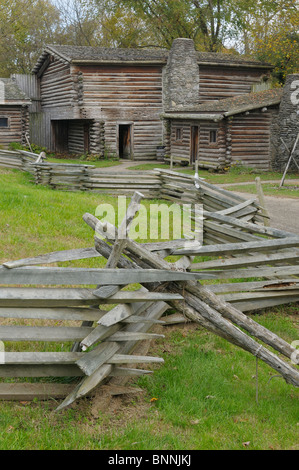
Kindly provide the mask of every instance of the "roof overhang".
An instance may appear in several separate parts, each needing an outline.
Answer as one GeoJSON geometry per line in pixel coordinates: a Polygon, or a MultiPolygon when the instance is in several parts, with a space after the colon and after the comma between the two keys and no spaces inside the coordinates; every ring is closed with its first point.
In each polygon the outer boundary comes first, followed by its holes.
{"type": "Polygon", "coordinates": [[[71,60],[70,63],[76,65],[143,65],[147,66],[156,65],[166,65],[167,61],[161,60],[71,60]]]}
{"type": "Polygon", "coordinates": [[[271,64],[253,63],[249,63],[243,62],[245,63],[237,62],[239,63],[229,62],[221,62],[197,61],[198,65],[201,66],[226,67],[239,68],[243,68],[247,69],[248,68],[252,68],[266,70],[273,70],[274,68],[275,67],[271,64]]]}
{"type": "Polygon", "coordinates": [[[212,120],[216,122],[221,120],[225,117],[224,116],[223,114],[203,114],[185,113],[187,112],[179,113],[174,113],[168,112],[161,114],[161,118],[166,119],[176,119],[183,120],[181,119],[196,120],[208,120],[208,121],[212,120]]]}

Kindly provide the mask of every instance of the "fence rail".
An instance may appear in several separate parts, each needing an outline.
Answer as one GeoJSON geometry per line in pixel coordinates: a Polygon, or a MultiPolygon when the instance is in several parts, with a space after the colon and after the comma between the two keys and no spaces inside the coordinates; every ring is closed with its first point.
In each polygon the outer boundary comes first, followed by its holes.
{"type": "MultiPolygon", "coordinates": [[[[63,399],[56,410],[61,410],[80,398],[92,393],[96,387],[108,383],[107,387],[113,387],[112,378],[117,377],[121,384],[129,378],[153,373],[145,364],[163,364],[163,358],[137,354],[135,348],[142,343],[165,337],[151,328],[182,321],[191,321],[261,359],[293,386],[299,387],[299,371],[288,362],[297,351],[292,345],[251,318],[247,317],[246,313],[272,306],[297,302],[299,298],[299,237],[280,230],[251,223],[219,213],[203,212],[208,225],[216,221],[223,232],[223,241],[216,246],[210,231],[204,238],[204,246],[194,242],[186,248],[186,239],[142,244],[128,238],[123,242],[116,227],[111,227],[90,214],[84,214],[83,219],[90,227],[98,230],[92,247],[44,254],[38,257],[6,262],[0,267],[0,318],[14,320],[0,326],[0,339],[11,342],[42,342],[48,350],[43,352],[31,351],[5,351],[4,363],[0,364],[0,400],[41,399],[52,397],[63,399]],[[80,268],[35,266],[101,256],[107,259],[106,268],[80,268]],[[227,243],[226,238],[235,231],[240,233],[241,243],[227,243]],[[67,349],[69,341],[72,349],[57,352],[46,346],[50,342],[61,343],[61,349],[67,349]],[[180,257],[175,263],[168,263],[165,253],[180,257]],[[205,285],[203,280],[211,278],[227,282],[205,285]],[[19,383],[21,377],[34,378],[36,383],[19,383]],[[176,310],[175,319],[169,314],[169,307],[176,310]],[[136,283],[140,284],[139,289],[131,290],[136,283]],[[279,356],[268,349],[269,345],[279,356]],[[2,383],[8,378],[11,383],[2,383]],[[60,383],[62,379],[71,383],[60,383]],[[50,378],[48,383],[41,382],[50,378]]],[[[129,227],[140,208],[141,193],[135,193],[121,226],[129,227]]],[[[130,393],[130,389],[124,386],[121,393],[130,393]]],[[[139,389],[133,387],[134,394],[139,389]]]]}
{"type": "MultiPolygon", "coordinates": [[[[140,191],[146,198],[163,199],[180,204],[201,204],[205,211],[218,212],[224,216],[230,216],[241,220],[257,222],[265,220],[265,215],[262,215],[261,208],[255,199],[247,200],[231,192],[217,187],[191,175],[184,174],[168,170],[160,169],[144,172],[136,171],[116,172],[103,171],[93,165],[83,164],[53,163],[44,161],[44,156],[22,151],[9,152],[0,151],[0,166],[8,168],[14,168],[32,173],[36,184],[46,185],[53,189],[68,191],[84,191],[114,195],[123,195],[132,196],[135,191],[140,191]]],[[[213,226],[213,222],[208,222],[205,227],[206,230],[214,233],[213,238],[219,243],[219,236],[223,238],[223,234],[213,226]]],[[[240,238],[236,230],[231,229],[230,233],[226,233],[226,241],[236,241],[228,236],[240,238]]]]}

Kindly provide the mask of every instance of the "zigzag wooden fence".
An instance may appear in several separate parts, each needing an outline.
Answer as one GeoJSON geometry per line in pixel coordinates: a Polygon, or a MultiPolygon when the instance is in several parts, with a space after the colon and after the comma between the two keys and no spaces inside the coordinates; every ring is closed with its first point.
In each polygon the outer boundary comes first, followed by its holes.
{"type": "Polygon", "coordinates": [[[140,206],[141,194],[135,193],[125,218],[118,230],[90,214],[85,214],[83,219],[95,232],[94,247],[48,254],[38,257],[4,263],[0,270],[0,316],[3,320],[0,329],[0,337],[3,342],[24,343],[20,352],[5,351],[5,361],[0,366],[0,377],[11,380],[0,384],[0,399],[21,399],[57,397],[64,399],[56,410],[61,410],[115,376],[138,376],[150,373],[143,365],[163,362],[162,358],[134,355],[135,346],[145,340],[154,340],[162,336],[150,332],[153,326],[161,321],[167,323],[166,311],[171,307],[186,320],[193,321],[264,361],[293,386],[299,386],[299,371],[287,361],[297,353],[294,347],[249,317],[246,313],[270,306],[299,301],[299,236],[253,223],[218,212],[204,212],[206,228],[203,247],[196,242],[186,249],[186,240],[140,244],[128,238],[129,227],[140,206]],[[108,260],[104,269],[41,267],[37,265],[102,256],[108,260]],[[36,347],[36,343],[43,343],[45,351],[39,352],[34,350],[23,352],[25,348],[36,347]],[[170,255],[178,256],[178,262],[169,263],[165,258],[170,255]],[[52,380],[41,383],[28,383],[33,378],[52,380]],[[215,259],[202,262],[199,257],[208,256],[215,259]],[[129,290],[136,282],[141,286],[138,290],[129,290]],[[210,279],[221,281],[210,285],[204,285],[210,279]],[[231,282],[242,277],[245,282],[231,282]],[[259,277],[260,281],[251,281],[252,277],[259,277]],[[273,353],[267,346],[278,352],[279,356],[273,353]],[[18,382],[24,376],[28,382],[18,382]],[[235,240],[228,243],[227,238],[235,240]]]}
{"type": "Polygon", "coordinates": [[[0,155],[0,167],[15,168],[30,172],[34,177],[35,183],[49,186],[50,188],[68,191],[86,191],[116,195],[133,195],[135,191],[141,191],[145,198],[157,198],[164,199],[170,202],[182,204],[202,204],[205,211],[222,211],[223,214],[257,222],[264,220],[259,205],[255,199],[247,200],[229,191],[219,188],[193,176],[171,171],[160,169],[144,172],[135,171],[117,172],[104,172],[100,169],[90,165],[82,164],[50,163],[44,161],[44,156],[21,151],[11,152],[1,150],[0,155]]]}

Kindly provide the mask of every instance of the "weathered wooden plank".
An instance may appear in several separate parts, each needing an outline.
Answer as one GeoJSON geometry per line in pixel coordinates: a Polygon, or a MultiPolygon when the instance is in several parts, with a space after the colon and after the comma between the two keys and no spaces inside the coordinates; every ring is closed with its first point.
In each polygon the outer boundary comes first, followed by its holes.
{"type": "Polygon", "coordinates": [[[96,257],[102,256],[96,251],[94,247],[90,248],[76,249],[49,253],[32,258],[28,258],[20,260],[13,261],[2,263],[7,268],[14,268],[18,267],[52,263],[83,259],[91,258],[96,257]]]}
{"type": "Polygon", "coordinates": [[[97,321],[107,312],[99,309],[85,308],[23,308],[0,308],[0,318],[7,318],[30,319],[47,319],[56,320],[91,321],[97,321]]]}
{"type": "Polygon", "coordinates": [[[212,269],[217,268],[226,269],[230,269],[234,267],[259,266],[267,264],[267,265],[271,265],[283,262],[286,263],[292,261],[295,263],[299,261],[299,250],[293,250],[295,251],[277,253],[275,254],[264,254],[252,256],[241,257],[230,259],[219,259],[211,261],[207,261],[200,263],[195,263],[192,265],[192,269],[212,269]]]}
{"type": "MultiPolygon", "coordinates": [[[[250,199],[241,203],[226,209],[217,212],[224,215],[234,214],[233,213],[240,211],[239,210],[251,205],[256,202],[256,199],[250,199]]],[[[257,211],[257,208],[255,208],[255,211],[257,211]]]]}
{"type": "Polygon", "coordinates": [[[32,364],[49,365],[57,364],[64,365],[73,364],[80,359],[83,353],[65,352],[37,352],[34,351],[30,352],[5,352],[5,364],[10,365],[28,365],[32,364]]]}
{"type": "MultiPolygon", "coordinates": [[[[128,236],[130,228],[136,214],[140,208],[140,203],[144,195],[138,192],[135,192],[131,200],[125,216],[119,228],[118,233],[111,252],[106,265],[106,269],[111,269],[116,268],[119,260],[126,245],[126,240],[128,236]]],[[[109,286],[108,288],[104,289],[99,286],[93,293],[96,296],[100,298],[107,298],[114,294],[120,290],[121,286],[109,286]]]]}
{"type": "Polygon", "coordinates": [[[242,301],[242,300],[236,302],[235,301],[233,305],[241,311],[244,312],[253,312],[263,310],[267,308],[276,306],[281,305],[293,304],[299,301],[299,296],[295,297],[286,296],[284,297],[273,298],[263,299],[258,299],[256,302],[254,299],[242,301]]]}
{"type": "Polygon", "coordinates": [[[263,291],[268,289],[271,291],[275,291],[281,289],[286,290],[294,286],[296,289],[299,288],[299,283],[296,282],[296,279],[291,278],[277,281],[273,280],[267,281],[256,281],[232,283],[225,283],[209,285],[206,286],[209,290],[216,293],[231,292],[235,292],[259,290],[263,291]]]}
{"type": "Polygon", "coordinates": [[[104,342],[97,347],[91,351],[84,354],[76,363],[79,368],[88,376],[92,375],[95,371],[105,363],[109,362],[110,358],[115,355],[115,353],[119,350],[120,346],[115,342],[104,342]]]}
{"type": "Polygon", "coordinates": [[[137,332],[121,331],[119,331],[115,333],[108,337],[106,341],[110,342],[111,341],[130,341],[151,340],[156,339],[165,338],[165,336],[160,334],[149,333],[137,332]]]}
{"type": "Polygon", "coordinates": [[[164,361],[162,358],[147,356],[130,355],[122,354],[116,354],[109,359],[108,363],[113,364],[130,364],[145,363],[143,364],[150,363],[164,363],[164,361]]]}
{"type": "Polygon", "coordinates": [[[253,300],[257,301],[265,299],[278,299],[282,297],[286,298],[287,297],[291,302],[293,297],[299,297],[299,289],[287,291],[280,291],[274,292],[266,289],[262,292],[258,291],[251,292],[233,293],[223,294],[222,297],[227,302],[233,303],[245,300],[253,300]]]}
{"type": "Polygon", "coordinates": [[[108,304],[119,304],[159,301],[168,301],[174,299],[182,300],[181,296],[177,294],[163,293],[159,292],[127,291],[121,291],[102,302],[97,297],[93,296],[91,289],[79,289],[39,288],[41,289],[9,287],[0,289],[0,307],[33,307],[37,308],[42,307],[64,307],[92,305],[93,306],[103,303],[108,304]]]}
{"type": "Polygon", "coordinates": [[[223,244],[208,246],[204,246],[199,249],[186,249],[176,250],[172,252],[173,255],[204,256],[219,256],[219,252],[223,256],[227,254],[237,254],[241,253],[263,251],[263,252],[272,251],[279,249],[295,247],[299,247],[299,238],[291,237],[293,238],[287,238],[276,240],[266,240],[262,238],[258,241],[239,243],[223,244]]]}
{"type": "Polygon", "coordinates": [[[82,377],[84,374],[76,364],[69,364],[65,365],[57,364],[49,365],[51,364],[32,364],[28,365],[24,364],[23,365],[15,364],[2,364],[0,367],[0,378],[23,377],[62,377],[82,377]]]}
{"type": "Polygon", "coordinates": [[[280,267],[264,267],[237,269],[233,270],[211,271],[218,279],[251,278],[257,277],[259,278],[263,277],[267,278],[275,277],[299,275],[299,266],[284,266],[280,267]]]}
{"type": "Polygon", "coordinates": [[[75,385],[64,384],[42,383],[0,383],[0,400],[17,401],[29,401],[34,399],[43,400],[47,400],[51,398],[59,399],[63,399],[74,389],[75,385]]]}
{"type": "Polygon", "coordinates": [[[92,330],[92,328],[82,327],[43,327],[21,326],[0,326],[0,336],[2,341],[42,341],[49,342],[74,341],[81,340],[89,334],[92,330]]]}
{"type": "Polygon", "coordinates": [[[114,269],[62,268],[32,267],[16,268],[12,270],[4,267],[0,267],[0,283],[6,285],[20,284],[25,285],[90,285],[94,284],[111,285],[118,285],[134,283],[145,283],[171,281],[178,281],[202,279],[201,275],[190,273],[149,269],[150,270],[126,270],[114,269]]]}

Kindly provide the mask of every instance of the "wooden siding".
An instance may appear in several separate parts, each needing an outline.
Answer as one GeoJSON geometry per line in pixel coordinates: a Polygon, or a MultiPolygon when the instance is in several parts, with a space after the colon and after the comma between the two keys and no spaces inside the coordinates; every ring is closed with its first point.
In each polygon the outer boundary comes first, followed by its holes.
{"type": "Polygon", "coordinates": [[[152,159],[156,159],[156,147],[162,143],[162,125],[161,121],[152,120],[139,120],[137,121],[105,121],[104,128],[105,152],[112,157],[118,157],[119,155],[118,126],[124,124],[130,124],[132,127],[132,159],[137,160],[152,159]]]}
{"type": "Polygon", "coordinates": [[[174,162],[190,162],[190,157],[191,135],[191,122],[185,121],[181,121],[173,121],[171,126],[170,143],[170,150],[171,156],[174,162]],[[181,138],[177,141],[177,130],[180,129],[181,138]]]}
{"type": "Polygon", "coordinates": [[[7,149],[11,142],[25,143],[24,136],[25,138],[25,133],[28,129],[28,125],[29,121],[27,109],[16,106],[7,106],[3,105],[5,106],[0,106],[0,117],[7,118],[8,120],[8,127],[0,127],[0,144],[3,148],[7,149]]]}
{"type": "Polygon", "coordinates": [[[117,109],[119,106],[123,108],[147,107],[161,109],[162,107],[162,71],[160,67],[124,66],[115,66],[81,66],[80,69],[83,74],[83,99],[85,108],[91,106],[113,107],[117,109]]]}
{"type": "Polygon", "coordinates": [[[132,160],[156,159],[156,147],[161,144],[163,126],[160,116],[162,109],[162,67],[152,66],[99,66],[87,66],[72,67],[72,73],[82,74],[81,82],[83,86],[82,103],[86,117],[104,122],[104,151],[111,156],[119,157],[119,125],[128,124],[132,125],[132,160]]]}
{"type": "Polygon", "coordinates": [[[13,77],[16,81],[17,84],[22,91],[31,99],[32,103],[29,107],[30,113],[37,113],[41,111],[40,87],[39,81],[35,75],[23,74],[14,74],[13,77]]]}
{"type": "Polygon", "coordinates": [[[70,106],[75,98],[77,93],[75,91],[73,79],[70,73],[70,66],[57,60],[53,60],[45,71],[40,80],[41,103],[43,108],[55,107],[61,107],[70,106]]]}
{"type": "Polygon", "coordinates": [[[249,93],[251,92],[251,86],[254,84],[259,83],[263,74],[262,70],[249,69],[245,70],[239,69],[221,67],[221,71],[218,67],[209,67],[199,66],[199,72],[200,82],[199,93],[200,103],[212,100],[216,100],[228,98],[238,95],[249,93]]]}
{"type": "Polygon", "coordinates": [[[204,122],[200,124],[199,156],[198,160],[199,162],[199,167],[206,168],[212,168],[216,169],[224,167],[226,162],[226,129],[225,122],[221,121],[220,123],[204,122]],[[210,135],[211,131],[216,131],[216,142],[210,142],[210,135]]]}
{"type": "Polygon", "coordinates": [[[84,131],[84,127],[85,125],[84,121],[69,121],[68,130],[68,151],[71,153],[81,155],[85,153],[84,131]]]}
{"type": "Polygon", "coordinates": [[[198,157],[199,166],[203,168],[217,168],[224,167],[226,163],[226,126],[225,122],[218,123],[203,121],[183,121],[178,120],[172,122],[170,137],[170,153],[174,162],[190,162],[191,154],[191,130],[192,126],[199,126],[199,132],[198,157]],[[217,132],[217,143],[210,143],[210,131],[214,131],[213,130],[217,132]],[[176,136],[177,129],[181,129],[181,139],[177,141],[176,136]]]}
{"type": "Polygon", "coordinates": [[[229,121],[229,126],[228,133],[231,137],[231,160],[232,164],[236,163],[264,170],[269,170],[271,165],[270,152],[270,139],[271,113],[267,112],[255,111],[256,112],[251,112],[247,115],[238,115],[229,121]]]}

